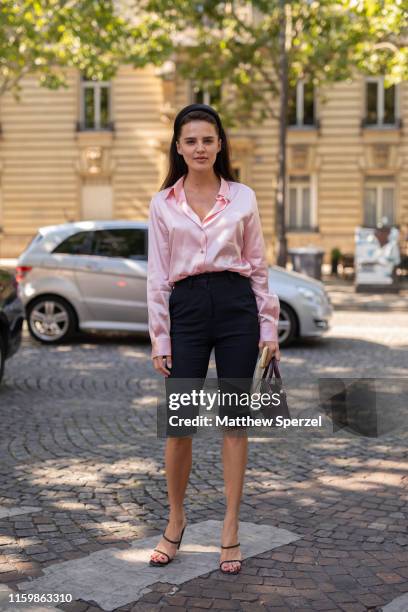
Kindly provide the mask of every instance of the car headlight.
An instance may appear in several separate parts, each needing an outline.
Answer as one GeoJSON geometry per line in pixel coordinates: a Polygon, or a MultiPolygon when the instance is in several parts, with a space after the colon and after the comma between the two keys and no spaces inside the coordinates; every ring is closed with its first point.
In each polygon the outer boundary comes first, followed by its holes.
{"type": "Polygon", "coordinates": [[[305,287],[303,286],[297,286],[297,290],[304,300],[316,306],[324,306],[324,298],[321,293],[305,287]]]}

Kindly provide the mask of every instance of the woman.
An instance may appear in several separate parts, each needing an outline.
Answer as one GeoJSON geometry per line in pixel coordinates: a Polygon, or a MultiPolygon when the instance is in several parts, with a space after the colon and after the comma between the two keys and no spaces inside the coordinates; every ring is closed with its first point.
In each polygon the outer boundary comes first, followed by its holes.
{"type": "MultiPolygon", "coordinates": [[[[149,229],[148,285],[149,330],[152,343],[152,357],[155,369],[165,377],[187,379],[205,379],[213,347],[219,379],[237,378],[252,379],[259,350],[268,347],[268,363],[273,355],[280,359],[277,331],[279,312],[279,298],[268,291],[268,275],[261,227],[255,194],[248,186],[234,181],[230,163],[228,140],[219,116],[211,106],[194,103],[182,109],[175,118],[173,138],[170,149],[170,168],[161,190],[153,196],[150,206],[149,229]]],[[[167,437],[165,456],[166,473],[170,511],[168,525],[150,560],[150,565],[165,565],[173,559],[180,544],[186,522],[183,503],[192,461],[192,436],[167,437]]],[[[220,568],[223,573],[238,573],[241,568],[241,555],[238,542],[239,510],[247,458],[247,436],[237,436],[226,430],[223,437],[223,465],[226,502],[226,512],[222,529],[220,568]]]]}

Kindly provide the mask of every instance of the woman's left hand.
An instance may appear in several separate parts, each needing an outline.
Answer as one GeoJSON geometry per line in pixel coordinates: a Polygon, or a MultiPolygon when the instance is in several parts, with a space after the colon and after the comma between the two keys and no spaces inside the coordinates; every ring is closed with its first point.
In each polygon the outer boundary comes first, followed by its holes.
{"type": "Polygon", "coordinates": [[[273,356],[279,361],[280,359],[280,352],[278,342],[268,341],[261,341],[258,346],[261,351],[265,346],[268,347],[268,352],[266,360],[266,366],[269,364],[273,356]]]}

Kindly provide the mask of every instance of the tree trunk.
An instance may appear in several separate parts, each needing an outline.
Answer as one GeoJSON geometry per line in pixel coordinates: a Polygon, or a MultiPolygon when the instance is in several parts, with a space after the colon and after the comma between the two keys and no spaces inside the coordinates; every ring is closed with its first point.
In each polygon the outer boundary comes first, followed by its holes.
{"type": "Polygon", "coordinates": [[[285,222],[285,193],[286,171],[286,135],[288,88],[288,67],[286,29],[287,25],[286,16],[286,4],[285,0],[280,0],[280,31],[279,36],[280,64],[280,110],[279,133],[278,174],[276,197],[276,236],[278,249],[277,258],[277,265],[285,267],[287,260],[287,244],[285,222]]]}

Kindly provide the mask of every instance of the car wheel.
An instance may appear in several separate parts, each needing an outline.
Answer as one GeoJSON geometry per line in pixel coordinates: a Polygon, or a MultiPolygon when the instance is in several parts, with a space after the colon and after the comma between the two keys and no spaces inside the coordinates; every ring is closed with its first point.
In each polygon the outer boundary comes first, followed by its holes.
{"type": "Polygon", "coordinates": [[[5,354],[6,350],[4,341],[0,333],[0,384],[4,373],[5,359],[6,355],[5,354]]]}
{"type": "Polygon", "coordinates": [[[280,314],[279,319],[278,332],[279,346],[281,347],[287,346],[292,343],[297,334],[298,326],[298,322],[296,314],[290,306],[286,304],[281,302],[280,307],[280,314]]]}
{"type": "Polygon", "coordinates": [[[68,302],[61,298],[53,296],[44,296],[36,299],[30,303],[27,309],[27,321],[30,334],[37,340],[44,343],[49,344],[60,342],[69,339],[75,333],[77,326],[77,318],[74,310],[68,302]]]}

